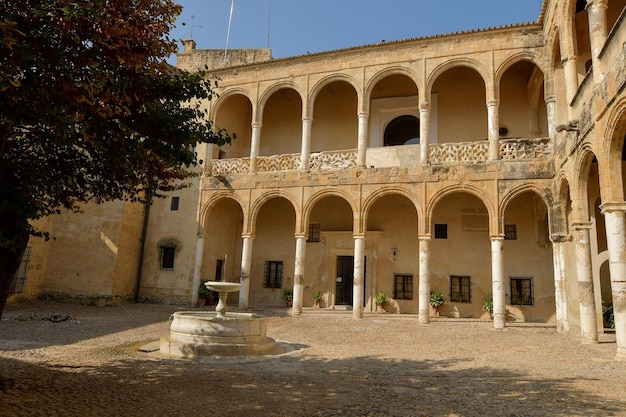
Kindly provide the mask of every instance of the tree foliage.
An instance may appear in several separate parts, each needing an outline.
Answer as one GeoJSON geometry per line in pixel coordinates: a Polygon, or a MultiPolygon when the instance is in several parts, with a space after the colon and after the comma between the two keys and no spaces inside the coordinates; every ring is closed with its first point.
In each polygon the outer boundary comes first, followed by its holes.
{"type": "Polygon", "coordinates": [[[223,143],[229,141],[227,133],[213,128],[200,102],[212,99],[215,84],[202,73],[188,73],[168,65],[165,59],[176,50],[176,44],[168,34],[182,8],[169,0],[0,0],[0,315],[8,293],[8,280],[12,277],[32,230],[28,221],[58,212],[62,208],[74,208],[78,202],[141,198],[147,189],[157,192],[171,190],[176,183],[192,174],[190,169],[195,163],[194,149],[197,142],[223,143]]]}

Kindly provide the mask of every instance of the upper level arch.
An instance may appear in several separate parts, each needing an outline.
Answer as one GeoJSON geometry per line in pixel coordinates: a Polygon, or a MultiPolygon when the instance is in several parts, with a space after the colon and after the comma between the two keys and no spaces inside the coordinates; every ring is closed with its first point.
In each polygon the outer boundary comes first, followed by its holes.
{"type": "Polygon", "coordinates": [[[466,67],[478,73],[483,81],[486,91],[493,85],[493,77],[483,64],[475,60],[463,57],[462,57],[449,60],[435,67],[431,73],[427,77],[426,87],[424,93],[425,93],[425,97],[424,101],[430,101],[430,96],[432,93],[433,86],[437,80],[444,72],[457,67],[466,67]]]}
{"type": "Polygon", "coordinates": [[[253,98],[253,94],[248,90],[240,87],[236,87],[227,89],[219,94],[211,108],[209,116],[210,120],[216,120],[218,112],[220,111],[222,106],[232,98],[238,96],[245,97],[248,101],[250,105],[252,110],[251,114],[256,114],[257,109],[255,100],[253,98]]]}
{"type": "Polygon", "coordinates": [[[306,94],[302,87],[298,83],[291,81],[287,80],[283,80],[273,84],[263,91],[261,92],[258,103],[258,108],[257,110],[259,122],[263,120],[263,114],[265,106],[270,97],[281,90],[287,89],[295,91],[299,96],[301,101],[304,105],[306,94]]]}
{"type": "Polygon", "coordinates": [[[360,105],[362,98],[362,92],[357,81],[352,77],[346,74],[340,73],[336,73],[325,77],[316,82],[309,92],[308,99],[308,105],[304,117],[312,118],[314,113],[315,101],[322,89],[334,82],[344,82],[352,86],[357,96],[360,105]]]}
{"type": "Polygon", "coordinates": [[[602,197],[604,202],[623,202],[626,198],[624,169],[626,165],[626,98],[621,98],[611,109],[605,129],[601,137],[603,138],[601,155],[606,155],[600,166],[600,175],[609,180],[605,182],[605,187],[602,191],[602,197]]]}
{"type": "MultiPolygon", "coordinates": [[[[415,86],[415,94],[418,94],[424,90],[423,82],[412,69],[400,66],[395,66],[386,68],[378,72],[368,80],[366,81],[364,90],[362,111],[369,113],[370,111],[371,101],[373,97],[373,91],[379,84],[384,79],[395,76],[403,76],[411,80],[415,86]]],[[[418,101],[419,103],[419,96],[418,101]]]]}

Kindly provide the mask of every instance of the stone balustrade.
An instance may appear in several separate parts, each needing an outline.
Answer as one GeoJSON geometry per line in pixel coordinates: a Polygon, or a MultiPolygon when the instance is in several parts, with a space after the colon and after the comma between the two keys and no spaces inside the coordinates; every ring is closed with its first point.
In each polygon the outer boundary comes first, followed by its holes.
{"type": "MultiPolygon", "coordinates": [[[[450,163],[483,163],[487,161],[489,156],[489,145],[489,141],[429,144],[429,158],[430,165],[434,165],[450,163]]],[[[552,157],[553,151],[552,141],[548,138],[539,139],[509,139],[500,141],[499,152],[500,159],[504,161],[516,161],[540,159],[546,159],[552,157]]],[[[357,166],[357,150],[345,150],[314,153],[310,154],[308,169],[313,172],[336,171],[357,166]]],[[[256,159],[257,172],[270,172],[293,171],[298,170],[300,166],[300,154],[285,154],[283,155],[263,156],[256,159]]],[[[245,158],[211,160],[207,169],[208,175],[227,175],[249,174],[250,158],[245,158]]]]}

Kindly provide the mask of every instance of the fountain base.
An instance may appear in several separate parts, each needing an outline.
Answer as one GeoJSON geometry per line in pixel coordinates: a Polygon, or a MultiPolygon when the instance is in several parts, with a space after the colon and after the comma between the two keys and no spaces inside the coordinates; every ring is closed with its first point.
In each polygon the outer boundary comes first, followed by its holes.
{"type": "Polygon", "coordinates": [[[274,354],[278,348],[274,340],[266,336],[266,324],[263,316],[249,313],[232,313],[228,312],[223,315],[212,312],[181,311],[173,314],[169,335],[160,339],[160,352],[168,355],[180,357],[211,356],[229,356],[274,354]]]}

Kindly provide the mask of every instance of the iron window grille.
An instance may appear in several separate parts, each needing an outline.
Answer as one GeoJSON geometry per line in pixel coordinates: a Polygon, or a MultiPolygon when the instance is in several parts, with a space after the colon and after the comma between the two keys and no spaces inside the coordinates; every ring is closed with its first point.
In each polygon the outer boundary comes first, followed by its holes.
{"type": "Polygon", "coordinates": [[[160,265],[161,269],[174,269],[174,262],[176,247],[162,246],[160,249],[160,265]]]}
{"type": "Polygon", "coordinates": [[[505,224],[504,227],[504,235],[505,233],[504,239],[507,240],[517,240],[517,229],[515,224],[505,224]]]}
{"type": "Polygon", "coordinates": [[[309,223],[307,243],[308,242],[320,242],[321,236],[321,227],[320,223],[309,223]]]}
{"type": "Polygon", "coordinates": [[[450,276],[450,300],[454,302],[471,303],[471,277],[467,276],[450,276]]]}
{"type": "Polygon", "coordinates": [[[510,277],[510,305],[534,305],[532,278],[530,277],[510,277]]]}
{"type": "Polygon", "coordinates": [[[435,224],[435,239],[447,239],[448,235],[448,231],[447,224],[435,224]]]}
{"type": "Polygon", "coordinates": [[[395,274],[394,277],[394,289],[393,298],[401,300],[413,300],[413,276],[409,274],[395,274]]]}
{"type": "Polygon", "coordinates": [[[283,261],[265,261],[264,282],[264,288],[282,288],[283,265],[283,261]]]}
{"type": "Polygon", "coordinates": [[[171,211],[178,211],[179,207],[180,199],[181,198],[176,196],[171,198],[171,205],[170,207],[171,211]]]}
{"type": "Polygon", "coordinates": [[[24,251],[22,257],[20,265],[18,269],[9,283],[9,294],[23,293],[24,291],[27,278],[28,267],[31,259],[32,247],[27,246],[24,251]]]}

